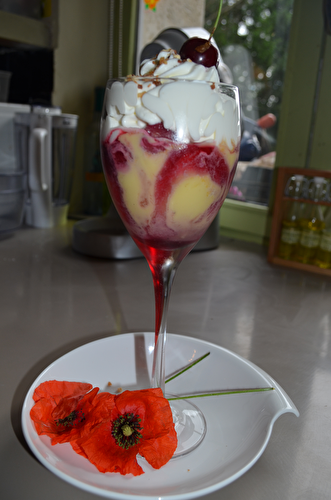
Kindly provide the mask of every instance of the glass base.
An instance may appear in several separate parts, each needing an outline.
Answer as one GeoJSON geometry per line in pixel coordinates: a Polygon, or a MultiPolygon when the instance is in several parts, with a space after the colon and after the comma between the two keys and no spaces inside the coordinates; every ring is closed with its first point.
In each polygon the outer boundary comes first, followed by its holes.
{"type": "MultiPolygon", "coordinates": [[[[172,410],[174,422],[178,440],[178,445],[173,457],[174,458],[188,454],[199,446],[203,440],[206,434],[207,427],[204,415],[194,404],[184,399],[179,399],[181,400],[169,401],[172,410]]],[[[166,394],[166,398],[170,399],[177,396],[174,395],[166,394]]]]}

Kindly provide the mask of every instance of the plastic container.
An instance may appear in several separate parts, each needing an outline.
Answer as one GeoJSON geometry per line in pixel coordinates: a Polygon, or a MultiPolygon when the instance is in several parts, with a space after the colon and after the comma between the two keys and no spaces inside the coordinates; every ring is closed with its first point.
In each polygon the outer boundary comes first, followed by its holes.
{"type": "Polygon", "coordinates": [[[22,223],[24,214],[27,191],[27,177],[26,173],[21,171],[22,172],[0,172],[0,233],[14,230],[20,227],[22,223]]]}
{"type": "Polygon", "coordinates": [[[10,72],[4,71],[0,71],[0,102],[7,102],[9,93],[10,81],[12,73],[10,72]]]}

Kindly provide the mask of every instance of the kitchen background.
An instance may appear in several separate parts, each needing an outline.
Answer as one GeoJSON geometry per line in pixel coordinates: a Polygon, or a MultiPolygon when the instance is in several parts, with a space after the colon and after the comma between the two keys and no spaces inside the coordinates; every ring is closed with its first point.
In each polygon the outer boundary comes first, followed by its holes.
{"type": "MultiPolygon", "coordinates": [[[[70,202],[70,217],[78,218],[84,215],[84,194],[86,146],[86,137],[92,122],[96,101],[95,89],[104,87],[109,75],[116,76],[133,72],[139,61],[139,55],[143,47],[150,42],[163,30],[170,27],[182,28],[196,26],[205,26],[206,0],[159,0],[153,9],[152,2],[141,0],[99,0],[95,2],[84,0],[7,1],[0,0],[0,70],[13,71],[8,102],[50,103],[61,108],[64,113],[79,115],[74,179],[70,202]]],[[[330,170],[331,145],[327,135],[331,125],[329,90],[331,83],[331,49],[330,36],[325,35],[324,22],[322,14],[324,2],[319,0],[312,6],[310,0],[294,0],[293,13],[285,79],[281,84],[283,88],[283,108],[278,126],[276,167],[283,166],[330,170]]],[[[221,230],[223,234],[261,243],[268,241],[272,218],[273,190],[267,203],[241,203],[237,200],[227,199],[222,209],[221,230]]],[[[246,16],[246,28],[249,27],[249,16],[246,16]]],[[[226,7],[237,2],[224,2],[226,7]]]]}
{"type": "MultiPolygon", "coordinates": [[[[21,2],[17,1],[0,1],[0,70],[12,71],[8,101],[14,103],[52,104],[61,108],[63,112],[79,115],[79,121],[77,139],[75,172],[70,207],[70,215],[77,216],[83,213],[83,204],[84,162],[86,132],[93,118],[94,102],[95,98],[94,91],[95,87],[104,87],[110,73],[117,77],[118,64],[114,61],[114,69],[108,68],[112,60],[109,45],[117,52],[117,38],[112,44],[110,38],[119,23],[119,1],[100,0],[93,2],[86,0],[55,0],[43,2],[37,1],[21,2]]],[[[123,50],[122,73],[129,73],[133,71],[134,59],[127,61],[126,48],[137,37],[136,11],[139,10],[139,35],[136,53],[159,32],[167,26],[199,26],[203,24],[204,16],[204,2],[197,0],[187,2],[180,0],[167,0],[159,3],[156,11],[145,9],[144,2],[125,0],[123,6],[121,34],[123,38],[123,50]]]]}

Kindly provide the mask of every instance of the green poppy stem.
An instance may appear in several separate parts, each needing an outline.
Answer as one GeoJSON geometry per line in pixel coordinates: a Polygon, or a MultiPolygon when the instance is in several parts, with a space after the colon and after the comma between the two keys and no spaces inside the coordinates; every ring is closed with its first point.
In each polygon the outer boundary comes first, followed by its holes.
{"type": "Polygon", "coordinates": [[[174,379],[188,370],[201,361],[211,354],[209,352],[207,353],[196,360],[189,365],[185,368],[181,370],[171,377],[164,382],[167,383],[174,379]]]}
{"type": "Polygon", "coordinates": [[[209,393],[190,395],[170,398],[166,398],[170,401],[178,400],[195,398],[213,396],[229,395],[234,394],[252,393],[255,392],[265,392],[274,390],[274,388],[272,387],[265,387],[263,388],[241,389],[237,389],[221,391],[219,392],[209,393]]]}

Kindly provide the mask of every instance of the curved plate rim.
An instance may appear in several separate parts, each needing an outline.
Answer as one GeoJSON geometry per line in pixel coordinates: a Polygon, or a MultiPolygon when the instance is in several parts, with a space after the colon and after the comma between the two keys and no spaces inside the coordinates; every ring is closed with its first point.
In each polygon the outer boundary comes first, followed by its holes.
{"type": "MultiPolygon", "coordinates": [[[[275,413],[269,423],[267,432],[264,440],[258,452],[247,464],[235,473],[223,480],[210,486],[198,490],[185,493],[166,495],[161,496],[120,493],[116,491],[111,491],[79,481],[73,477],[62,472],[46,460],[34,443],[29,431],[27,422],[30,421],[29,414],[32,395],[39,382],[60,360],[62,361],[76,352],[84,349],[88,349],[91,344],[100,344],[109,342],[114,338],[118,338],[131,337],[137,335],[154,336],[153,332],[135,332],[107,337],[83,344],[63,355],[51,363],[39,374],[30,387],[25,397],[22,409],[21,419],[23,434],[29,447],[38,460],[51,472],[61,479],[73,485],[78,488],[103,497],[108,498],[122,500],[135,500],[143,498],[147,500],[159,500],[163,499],[172,500],[188,500],[212,493],[224,487],[233,482],[247,472],[258,460],[265,450],[271,436],[274,424],[279,417],[286,413],[292,413],[298,417],[299,413],[296,407],[290,398],[280,385],[269,375],[262,369],[252,362],[229,350],[211,342],[197,338],[179,334],[167,333],[167,336],[175,338],[179,341],[199,343],[214,349],[219,350],[251,368],[261,376],[272,386],[273,386],[284,402],[284,407],[275,413]]],[[[173,459],[177,461],[181,457],[173,459]]]]}

